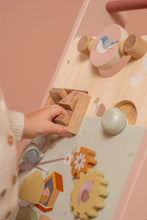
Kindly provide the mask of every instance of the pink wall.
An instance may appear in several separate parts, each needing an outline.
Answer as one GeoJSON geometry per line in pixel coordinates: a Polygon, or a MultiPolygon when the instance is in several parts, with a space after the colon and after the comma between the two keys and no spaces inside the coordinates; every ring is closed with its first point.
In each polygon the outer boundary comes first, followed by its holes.
{"type": "Polygon", "coordinates": [[[97,0],[90,0],[90,3],[89,3],[86,11],[83,18],[78,30],[77,35],[77,36],[81,36],[87,34],[93,36],[97,36],[98,33],[106,27],[111,24],[117,23],[123,27],[125,27],[127,20],[127,12],[120,12],[111,14],[107,12],[105,5],[106,7],[107,2],[111,1],[109,0],[101,0],[103,1],[97,0]]]}
{"type": "Polygon", "coordinates": [[[61,56],[74,24],[83,3],[89,2],[87,9],[77,32],[77,36],[81,36],[85,34],[95,35],[106,26],[112,23],[118,23],[127,29],[129,33],[134,33],[140,35],[147,34],[147,29],[145,28],[147,17],[147,9],[115,13],[111,15],[106,11],[105,6],[108,0],[101,1],[97,0],[51,0],[0,0],[0,82],[0,87],[3,90],[9,107],[15,109],[28,113],[34,111],[40,107],[61,56]]]}
{"type": "Polygon", "coordinates": [[[15,109],[22,111],[26,113],[31,112],[39,108],[59,60],[75,21],[84,0],[30,0],[0,0],[0,54],[0,87],[3,91],[9,107],[15,109]]]}
{"type": "MultiPolygon", "coordinates": [[[[101,0],[103,1],[97,0],[90,0],[90,2],[85,13],[81,23],[77,32],[77,36],[81,36],[86,34],[88,35],[95,36],[102,30],[107,26],[114,23],[118,24],[125,28],[128,32],[129,34],[133,33],[140,36],[145,35],[147,35],[146,20],[147,22],[147,9],[143,9],[127,11],[123,11],[114,13],[108,13],[105,6],[106,6],[107,2],[113,1],[113,0],[101,0]]],[[[126,0],[127,1],[134,2],[134,0],[126,0]]],[[[125,0],[120,0],[123,2],[125,0]]],[[[118,1],[119,0],[115,0],[114,1],[118,1]]]]}

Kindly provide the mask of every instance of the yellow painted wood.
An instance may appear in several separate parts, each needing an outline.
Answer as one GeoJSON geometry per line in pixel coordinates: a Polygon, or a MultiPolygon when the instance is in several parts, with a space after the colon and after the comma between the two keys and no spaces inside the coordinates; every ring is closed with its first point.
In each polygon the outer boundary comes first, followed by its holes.
{"type": "Polygon", "coordinates": [[[37,171],[36,171],[30,175],[24,179],[24,180],[20,188],[19,193],[19,198],[23,200],[37,204],[39,203],[41,196],[43,192],[44,188],[43,176],[42,176],[41,172],[37,171]]]}

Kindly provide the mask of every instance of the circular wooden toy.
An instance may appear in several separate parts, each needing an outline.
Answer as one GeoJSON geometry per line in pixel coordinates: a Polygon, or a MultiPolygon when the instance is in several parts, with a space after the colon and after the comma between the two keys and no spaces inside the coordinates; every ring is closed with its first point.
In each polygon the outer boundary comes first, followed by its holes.
{"type": "Polygon", "coordinates": [[[110,134],[115,135],[120,133],[125,127],[127,123],[126,114],[122,111],[117,108],[112,108],[108,110],[103,114],[102,120],[101,123],[102,121],[102,126],[104,130],[107,134],[110,134]]]}
{"type": "Polygon", "coordinates": [[[87,54],[89,54],[94,41],[95,40],[90,37],[85,35],[86,36],[81,37],[78,43],[77,48],[79,52],[83,52],[87,54]]]}
{"type": "Polygon", "coordinates": [[[98,71],[101,77],[110,77],[117,73],[127,64],[131,57],[132,56],[123,56],[119,51],[119,43],[126,39],[128,35],[125,29],[124,29],[120,26],[116,24],[114,24],[109,26],[99,33],[94,42],[91,49],[90,54],[90,60],[92,64],[98,68],[98,71]]]}
{"type": "Polygon", "coordinates": [[[138,59],[142,57],[146,53],[147,49],[147,42],[140,37],[136,36],[132,34],[130,35],[129,35],[127,39],[125,41],[123,47],[123,51],[128,54],[132,56],[134,59],[138,59]]]}
{"type": "Polygon", "coordinates": [[[120,110],[124,111],[127,117],[128,123],[130,125],[134,125],[136,123],[137,117],[137,110],[135,106],[131,101],[127,100],[122,100],[124,101],[121,101],[115,105],[115,107],[120,109],[120,110]]]}

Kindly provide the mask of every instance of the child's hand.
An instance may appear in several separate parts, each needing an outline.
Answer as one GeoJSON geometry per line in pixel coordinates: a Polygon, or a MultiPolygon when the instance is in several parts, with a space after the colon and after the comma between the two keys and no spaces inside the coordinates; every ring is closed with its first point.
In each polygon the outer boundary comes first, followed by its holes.
{"type": "Polygon", "coordinates": [[[25,123],[24,127],[23,138],[33,138],[37,136],[44,135],[46,135],[50,133],[65,137],[69,137],[73,136],[71,134],[67,132],[67,127],[62,125],[53,123],[52,120],[55,117],[61,114],[67,115],[67,116],[71,117],[69,113],[63,108],[58,105],[50,105],[52,106],[47,106],[36,112],[29,115],[25,116],[25,123]]]}

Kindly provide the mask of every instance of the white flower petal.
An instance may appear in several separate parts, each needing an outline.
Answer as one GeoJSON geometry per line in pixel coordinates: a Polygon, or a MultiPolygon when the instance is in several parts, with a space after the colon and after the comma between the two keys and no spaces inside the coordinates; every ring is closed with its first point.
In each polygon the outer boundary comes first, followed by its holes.
{"type": "Polygon", "coordinates": [[[79,163],[78,168],[79,172],[80,171],[81,167],[79,163]]]}

